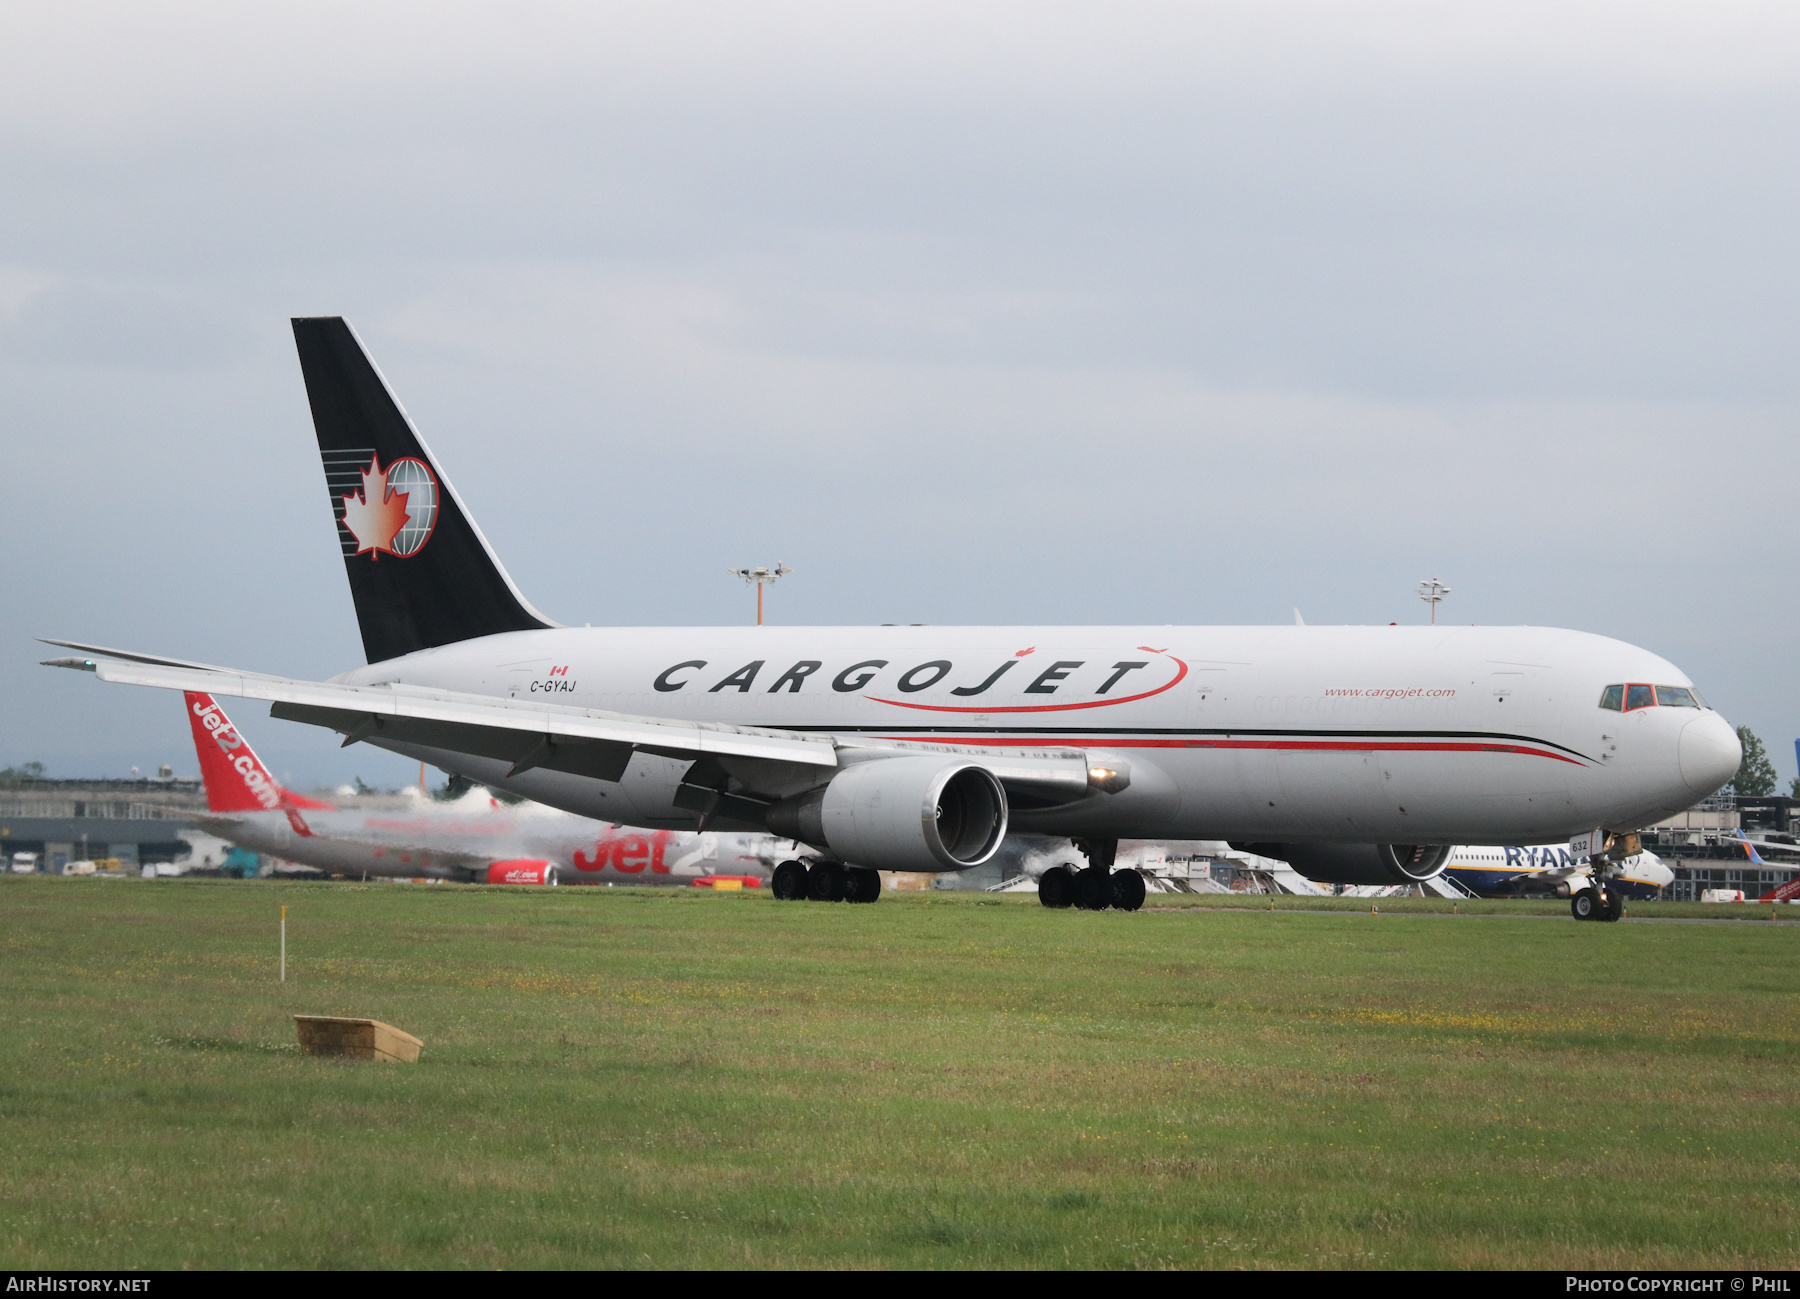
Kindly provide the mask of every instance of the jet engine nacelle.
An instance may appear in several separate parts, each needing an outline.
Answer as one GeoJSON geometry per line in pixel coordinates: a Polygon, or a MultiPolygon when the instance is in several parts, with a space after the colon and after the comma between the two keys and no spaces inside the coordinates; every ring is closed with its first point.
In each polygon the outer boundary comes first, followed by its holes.
{"type": "Polygon", "coordinates": [[[554,864],[546,860],[527,860],[521,859],[496,862],[489,864],[485,882],[489,884],[524,885],[557,885],[558,873],[554,864]]]}
{"type": "Polygon", "coordinates": [[[1362,885],[1404,885],[1422,883],[1441,874],[1452,852],[1448,845],[1333,844],[1233,843],[1235,849],[1285,861],[1301,874],[1314,882],[1362,885]]]}
{"type": "Polygon", "coordinates": [[[959,871],[983,864],[995,854],[1004,838],[1008,820],[1007,798],[997,778],[982,766],[933,756],[865,760],[840,772],[824,787],[781,801],[768,809],[766,823],[770,832],[824,849],[846,864],[892,871],[925,872],[959,871]]]}

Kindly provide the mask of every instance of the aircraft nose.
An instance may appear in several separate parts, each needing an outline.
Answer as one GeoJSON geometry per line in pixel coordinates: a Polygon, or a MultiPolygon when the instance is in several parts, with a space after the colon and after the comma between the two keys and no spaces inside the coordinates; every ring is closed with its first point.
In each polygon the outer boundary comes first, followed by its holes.
{"type": "Polygon", "coordinates": [[[1734,729],[1716,713],[1708,712],[1690,721],[1682,730],[1679,741],[1679,765],[1684,782],[1696,793],[1704,796],[1719,789],[1734,777],[1742,760],[1742,748],[1734,729]]]}

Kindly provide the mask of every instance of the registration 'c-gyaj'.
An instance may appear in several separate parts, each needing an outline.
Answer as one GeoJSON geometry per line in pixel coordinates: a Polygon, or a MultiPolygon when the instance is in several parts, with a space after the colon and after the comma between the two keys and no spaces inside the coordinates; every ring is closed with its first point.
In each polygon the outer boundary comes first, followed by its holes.
{"type": "Polygon", "coordinates": [[[1398,883],[1431,877],[1454,844],[1574,842],[1606,868],[1638,828],[1695,803],[1733,778],[1741,756],[1736,735],[1675,666],[1650,652],[1599,635],[1534,627],[1108,627],[574,628],[551,623],[519,593],[353,332],[341,318],[304,318],[293,326],[367,663],[326,682],[301,681],[59,641],[89,657],[56,661],[115,681],[270,701],[273,716],[313,724],[572,812],[653,829],[767,830],[796,842],[796,862],[776,871],[776,895],[873,900],[880,870],[958,871],[987,861],[1009,831],[1072,837],[1089,865],[1045,890],[1046,902],[1136,906],[1143,890],[1110,869],[1118,838],[1226,839],[1274,857],[1336,852],[1398,883]]]}

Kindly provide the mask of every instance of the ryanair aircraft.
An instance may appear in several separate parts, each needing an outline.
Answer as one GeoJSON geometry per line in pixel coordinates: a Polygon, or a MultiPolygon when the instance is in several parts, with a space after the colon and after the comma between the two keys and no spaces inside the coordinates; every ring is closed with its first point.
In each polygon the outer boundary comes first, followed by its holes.
{"type": "MultiPolygon", "coordinates": [[[[1587,855],[1572,852],[1567,843],[1526,846],[1458,846],[1451,851],[1443,873],[1473,894],[1484,897],[1569,897],[1579,904],[1582,892],[1592,887],[1594,869],[1587,855]]],[[[1675,876],[1654,852],[1643,849],[1622,859],[1609,882],[1622,897],[1654,900],[1675,876]]],[[[1577,918],[1595,918],[1576,911],[1577,918]]]]}
{"type": "Polygon", "coordinates": [[[350,327],[339,317],[293,321],[337,532],[368,661],[324,682],[305,681],[63,641],[84,657],[55,661],[119,682],[271,701],[273,716],[321,727],[577,814],[656,829],[765,831],[811,846],[818,860],[782,862],[770,880],[776,897],[874,901],[879,870],[956,872],[988,861],[1009,830],[1074,838],[1088,865],[1050,873],[1039,893],[1046,905],[1136,908],[1144,898],[1141,876],[1111,869],[1118,839],[1227,839],[1289,849],[1348,846],[1395,884],[1439,873],[1453,844],[1576,841],[1597,860],[1596,902],[1605,904],[1623,835],[1689,806],[1733,778],[1741,756],[1736,734],[1671,662],[1598,634],[1536,627],[1232,627],[1176,626],[598,628],[559,626],[533,608],[516,587],[350,327]]]}

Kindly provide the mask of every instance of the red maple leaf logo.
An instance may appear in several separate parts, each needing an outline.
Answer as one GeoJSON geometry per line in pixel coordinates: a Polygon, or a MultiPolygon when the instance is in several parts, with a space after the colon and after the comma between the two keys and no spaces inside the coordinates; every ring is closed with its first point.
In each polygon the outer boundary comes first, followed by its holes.
{"type": "Polygon", "coordinates": [[[378,457],[373,457],[369,468],[361,472],[363,486],[360,494],[347,495],[342,498],[344,506],[343,523],[358,542],[356,554],[371,552],[372,562],[383,551],[394,555],[392,540],[408,522],[408,492],[391,492],[387,483],[387,473],[379,464],[378,457]]]}

